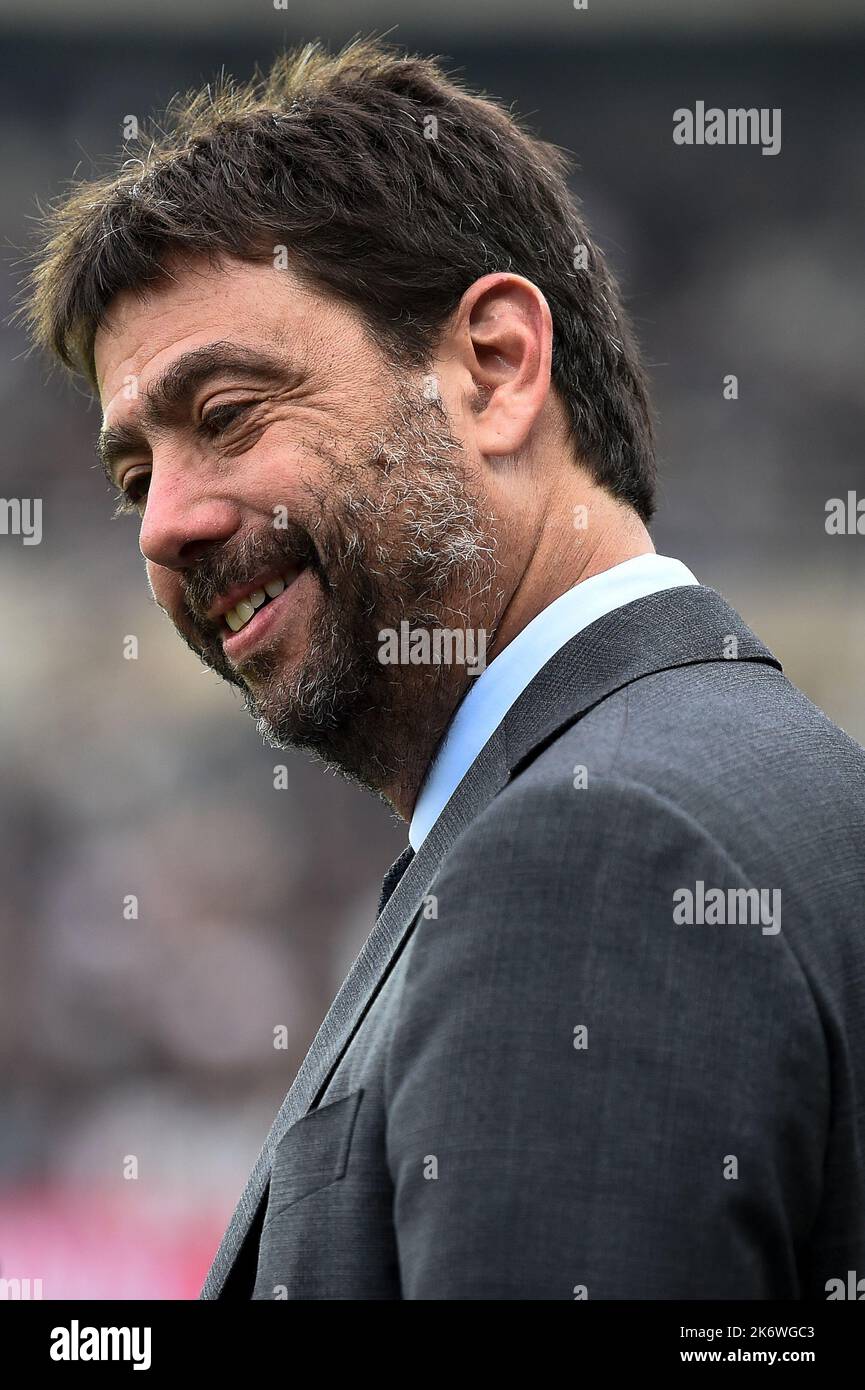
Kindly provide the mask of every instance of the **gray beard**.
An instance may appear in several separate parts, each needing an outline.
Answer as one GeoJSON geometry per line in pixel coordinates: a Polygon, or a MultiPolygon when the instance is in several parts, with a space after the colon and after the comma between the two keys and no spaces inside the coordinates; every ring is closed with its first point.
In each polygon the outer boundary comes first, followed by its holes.
{"type": "MultiPolygon", "coordinates": [[[[215,628],[196,651],[201,659],[238,688],[264,742],[273,748],[304,748],[333,771],[382,795],[384,788],[419,786],[432,755],[472,678],[463,665],[381,664],[380,634],[407,621],[412,629],[485,629],[491,643],[502,594],[493,593],[497,574],[495,518],[469,487],[463,448],[450,432],[447,414],[438,400],[430,401],[405,386],[396,393],[387,427],[377,432],[362,464],[327,457],[329,482],[320,492],[309,488],[310,514],[283,533],[287,560],[308,556],[319,593],[301,666],[287,674],[278,639],[260,648],[237,670],[224,658],[215,628]]],[[[230,571],[216,560],[187,582],[187,601],[200,611],[240,575],[254,577],[273,557],[280,532],[270,528],[262,539],[253,538],[233,552],[230,571]]]]}

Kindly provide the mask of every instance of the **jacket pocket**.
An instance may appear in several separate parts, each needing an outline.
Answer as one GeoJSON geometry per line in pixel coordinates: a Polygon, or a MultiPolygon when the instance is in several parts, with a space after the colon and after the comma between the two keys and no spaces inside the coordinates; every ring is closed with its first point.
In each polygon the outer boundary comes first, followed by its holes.
{"type": "Polygon", "coordinates": [[[341,1099],[316,1108],[300,1118],[283,1136],[276,1147],[271,1168],[270,1187],[263,1229],[287,1209],[304,1198],[342,1179],[347,1169],[353,1131],[363,1091],[359,1089],[341,1099]]]}

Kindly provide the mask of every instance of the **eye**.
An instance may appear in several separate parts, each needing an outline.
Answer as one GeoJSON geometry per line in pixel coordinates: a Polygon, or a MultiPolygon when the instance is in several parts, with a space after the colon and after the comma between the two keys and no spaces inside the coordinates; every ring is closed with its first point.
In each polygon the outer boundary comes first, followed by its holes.
{"type": "Polygon", "coordinates": [[[149,474],[147,475],[137,475],[130,480],[128,484],[115,494],[116,505],[113,517],[138,512],[140,507],[146,496],[149,483],[149,474]]]}
{"type": "Polygon", "coordinates": [[[223,433],[239,418],[242,413],[250,408],[251,402],[242,402],[238,403],[225,403],[217,406],[202,417],[201,421],[198,427],[198,432],[209,438],[215,438],[223,433]]]}

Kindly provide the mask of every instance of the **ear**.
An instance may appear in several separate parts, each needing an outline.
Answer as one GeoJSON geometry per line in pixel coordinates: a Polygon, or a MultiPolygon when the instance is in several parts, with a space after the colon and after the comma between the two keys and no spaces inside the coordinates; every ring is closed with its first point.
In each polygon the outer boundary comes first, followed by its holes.
{"type": "Polygon", "coordinates": [[[456,312],[451,347],[460,367],[468,374],[474,386],[470,422],[476,448],[482,455],[497,456],[513,454],[524,444],[549,395],[553,333],[552,316],[545,296],[530,280],[510,273],[493,273],[474,282],[463,297],[456,312]]]}

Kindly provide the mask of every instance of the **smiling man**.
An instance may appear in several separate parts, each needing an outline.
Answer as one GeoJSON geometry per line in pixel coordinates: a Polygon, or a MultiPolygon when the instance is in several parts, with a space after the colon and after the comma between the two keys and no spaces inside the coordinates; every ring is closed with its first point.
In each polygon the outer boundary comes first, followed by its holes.
{"type": "MultiPolygon", "coordinates": [[[[140,544],[155,597],[202,660],[241,689],[263,732],[276,746],[303,745],[383,794],[408,815],[420,780],[468,676],[460,667],[395,667],[380,661],[381,633],[404,621],[422,629],[456,623],[486,628],[498,622],[503,607],[493,554],[498,518],[468,472],[439,401],[426,402],[418,388],[387,368],[350,311],[309,290],[289,271],[227,257],[216,263],[180,262],[143,303],[130,290],[119,294],[95,340],[95,364],[106,416],[98,447],[123,508],[141,513],[140,544]],[[416,726],[419,703],[426,713],[423,730],[416,726]]],[[[517,318],[537,292],[501,275],[477,287],[476,320],[504,311],[517,318]]]]}
{"type": "Polygon", "coordinates": [[[191,94],[110,177],[77,187],[50,212],[27,303],[34,339],[87,379],[103,405],[99,453],[121,508],[137,515],[151,593],[195,654],[235,688],[274,747],[299,746],[385,799],[409,825],[409,845],[385,877],[377,920],[286,1096],[211,1268],[203,1297],[255,1299],[817,1298],[865,1260],[865,754],[787,682],[775,658],[720,596],[651,545],[655,469],[644,373],[614,282],[567,188],[563,157],[427,62],[363,41],[333,58],[314,45],[279,59],[265,79],[191,94]]]}

